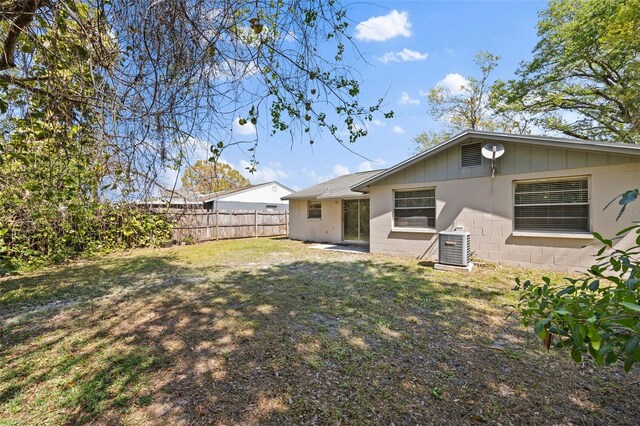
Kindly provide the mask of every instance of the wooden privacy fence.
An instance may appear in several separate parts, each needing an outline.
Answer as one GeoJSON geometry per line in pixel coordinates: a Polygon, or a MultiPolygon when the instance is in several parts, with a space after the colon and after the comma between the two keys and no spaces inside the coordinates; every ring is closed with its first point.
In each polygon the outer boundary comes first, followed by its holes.
{"type": "Polygon", "coordinates": [[[179,242],[197,242],[215,240],[267,236],[275,236],[288,235],[288,225],[289,216],[288,212],[264,211],[254,210],[256,211],[235,211],[185,212],[172,218],[175,222],[172,231],[172,240],[179,242]]]}

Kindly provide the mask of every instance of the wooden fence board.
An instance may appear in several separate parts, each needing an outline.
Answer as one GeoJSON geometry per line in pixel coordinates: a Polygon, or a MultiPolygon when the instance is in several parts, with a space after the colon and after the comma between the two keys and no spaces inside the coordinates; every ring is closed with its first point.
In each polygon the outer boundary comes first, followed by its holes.
{"type": "Polygon", "coordinates": [[[289,227],[288,221],[289,217],[288,212],[256,211],[211,211],[189,210],[183,212],[167,214],[168,219],[174,223],[171,233],[172,240],[178,243],[185,242],[198,242],[223,239],[229,239],[271,236],[287,236],[289,227]]]}

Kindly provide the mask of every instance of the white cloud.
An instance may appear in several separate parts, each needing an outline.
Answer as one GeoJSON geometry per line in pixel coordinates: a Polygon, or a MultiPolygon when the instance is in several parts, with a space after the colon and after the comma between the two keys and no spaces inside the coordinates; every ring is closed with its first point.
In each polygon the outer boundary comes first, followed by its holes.
{"type": "Polygon", "coordinates": [[[340,164],[336,164],[333,168],[333,173],[335,176],[336,177],[349,174],[350,173],[349,168],[345,166],[340,164]]]}
{"type": "Polygon", "coordinates": [[[257,184],[261,183],[281,180],[289,177],[288,173],[281,169],[279,163],[270,164],[269,166],[263,166],[257,165],[255,173],[250,173],[246,168],[251,166],[247,160],[240,160],[237,170],[253,184],[257,184]]]}
{"type": "Polygon", "coordinates": [[[382,121],[378,119],[374,119],[371,123],[376,126],[381,127],[386,127],[387,123],[382,121]]]}
{"type": "Polygon", "coordinates": [[[373,170],[373,167],[370,161],[364,161],[358,165],[357,170],[359,172],[369,171],[373,170]]]}
{"type": "Polygon", "coordinates": [[[302,172],[306,175],[315,183],[320,183],[351,173],[348,167],[341,164],[337,164],[333,166],[331,173],[324,175],[318,173],[314,170],[312,170],[305,168],[302,169],[302,172]]]}
{"type": "Polygon", "coordinates": [[[394,126],[392,129],[393,133],[400,134],[405,134],[406,132],[402,127],[398,126],[394,126]]]}
{"type": "Polygon", "coordinates": [[[399,100],[398,103],[402,105],[416,105],[420,104],[420,100],[409,97],[411,96],[405,91],[403,91],[399,100]]]}
{"type": "Polygon", "coordinates": [[[236,118],[233,123],[232,131],[234,136],[256,136],[256,126],[249,122],[243,125],[240,125],[239,118],[236,118]]]}
{"type": "Polygon", "coordinates": [[[387,163],[382,159],[374,159],[376,160],[368,161],[364,161],[360,163],[357,167],[357,171],[359,172],[370,171],[375,169],[387,163]]]}
{"type": "Polygon", "coordinates": [[[426,60],[428,56],[428,53],[423,53],[405,48],[401,51],[397,52],[387,52],[381,57],[376,58],[383,63],[396,62],[402,62],[419,61],[426,60]]]}
{"type": "Polygon", "coordinates": [[[436,85],[437,87],[441,87],[446,90],[450,91],[451,94],[456,95],[460,94],[464,92],[462,88],[464,86],[469,86],[469,81],[465,77],[457,73],[451,73],[446,75],[444,79],[440,80],[436,85]]]}
{"type": "Polygon", "coordinates": [[[388,15],[372,17],[364,21],[359,23],[356,27],[355,39],[367,41],[384,41],[398,36],[411,37],[411,25],[407,11],[399,12],[394,9],[388,15]]]}

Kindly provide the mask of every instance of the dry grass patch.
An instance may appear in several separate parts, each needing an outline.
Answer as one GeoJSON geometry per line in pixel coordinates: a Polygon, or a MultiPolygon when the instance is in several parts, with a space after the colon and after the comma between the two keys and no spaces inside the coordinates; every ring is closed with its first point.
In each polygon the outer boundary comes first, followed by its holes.
{"type": "Polygon", "coordinates": [[[513,277],[540,273],[485,265],[468,274],[435,271],[410,259],[310,250],[303,244],[274,238],[213,243],[159,250],[142,250],[97,261],[46,270],[40,274],[0,279],[0,424],[122,423],[297,424],[387,424],[476,423],[480,421],[499,424],[633,424],[640,415],[640,396],[628,390],[637,387],[638,374],[623,375],[620,368],[595,369],[590,364],[574,365],[564,353],[545,353],[531,334],[506,317],[512,298],[513,277]]]}

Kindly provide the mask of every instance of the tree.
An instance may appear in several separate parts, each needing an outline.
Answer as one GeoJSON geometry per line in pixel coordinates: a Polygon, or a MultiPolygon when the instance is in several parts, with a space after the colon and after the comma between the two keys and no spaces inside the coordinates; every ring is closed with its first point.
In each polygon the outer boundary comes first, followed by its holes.
{"type": "MultiPolygon", "coordinates": [[[[233,124],[269,127],[272,135],[280,131],[294,141],[305,139],[310,143],[322,131],[342,142],[343,129],[352,143],[367,133],[359,121],[372,120],[381,103],[362,107],[358,101],[360,86],[343,60],[348,47],[346,12],[337,1],[295,0],[163,0],[150,2],[137,0],[0,0],[0,233],[0,260],[44,258],[59,261],[107,241],[106,230],[126,231],[128,241],[134,231],[114,224],[147,222],[123,203],[114,205],[111,201],[134,201],[152,193],[167,167],[180,168],[196,139],[210,142],[213,161],[230,145],[248,143],[247,151],[256,154],[257,136],[243,139],[231,131],[233,124]],[[318,54],[332,48],[334,55],[318,54]]],[[[150,235],[148,226],[139,235],[150,235]]]]}
{"type": "Polygon", "coordinates": [[[184,189],[202,194],[207,194],[232,189],[250,186],[250,182],[229,164],[220,162],[213,163],[199,159],[194,165],[187,168],[182,177],[182,185],[184,189]]]}
{"type": "MultiPolygon", "coordinates": [[[[21,48],[33,51],[32,59],[36,63],[56,64],[50,67],[34,66],[29,71],[30,81],[49,81],[40,89],[27,92],[0,83],[12,105],[0,103],[0,109],[7,115],[2,119],[3,136],[0,146],[0,271],[64,260],[83,252],[107,251],[115,248],[152,245],[170,237],[168,224],[165,218],[144,213],[129,205],[106,202],[100,195],[111,166],[114,177],[121,173],[120,164],[109,159],[104,140],[97,131],[99,127],[95,110],[87,103],[76,101],[79,93],[86,98],[93,98],[102,78],[94,70],[94,65],[86,61],[86,53],[78,47],[88,42],[83,27],[64,10],[59,11],[57,18],[47,30],[24,41],[21,48]],[[57,47],[53,49],[36,49],[36,45],[57,47]]],[[[73,3],[75,16],[82,18],[83,22],[97,27],[95,11],[84,3],[73,3]]],[[[94,40],[107,35],[96,31],[94,40]]],[[[7,72],[1,76],[12,78],[16,73],[7,72]]],[[[8,64],[8,58],[4,57],[0,64],[8,64]]]]}
{"type": "Polygon", "coordinates": [[[447,130],[440,131],[424,131],[419,134],[412,139],[412,141],[414,144],[414,150],[416,154],[427,150],[451,138],[454,135],[447,130]]]}
{"type": "Polygon", "coordinates": [[[515,133],[527,133],[527,120],[510,110],[499,115],[490,100],[490,95],[492,90],[491,75],[498,64],[500,57],[487,51],[480,51],[475,55],[474,62],[479,69],[480,77],[470,76],[465,76],[458,87],[446,87],[442,85],[437,85],[428,93],[429,109],[428,114],[437,120],[445,121],[446,125],[443,130],[423,132],[413,139],[416,146],[416,151],[420,152],[446,140],[452,136],[465,130],[501,131],[515,133]]]}
{"type": "Polygon", "coordinates": [[[372,120],[381,103],[362,107],[358,101],[360,87],[349,66],[343,63],[348,46],[346,10],[337,1],[303,0],[239,0],[168,0],[151,2],[138,0],[95,0],[87,2],[76,0],[9,0],[2,2],[0,19],[0,110],[10,118],[27,114],[25,100],[35,94],[47,97],[65,108],[81,105],[95,115],[94,132],[104,143],[110,163],[108,178],[126,190],[119,194],[136,196],[149,191],[163,168],[182,163],[190,141],[197,139],[210,141],[214,157],[231,144],[249,143],[254,154],[258,136],[244,139],[231,133],[232,123],[269,127],[272,135],[282,131],[293,142],[304,138],[311,144],[322,130],[342,143],[345,129],[349,143],[367,134],[365,128],[357,122],[372,120]],[[66,67],[61,59],[68,51],[78,55],[89,68],[91,74],[79,76],[67,69],[73,78],[82,79],[82,87],[72,91],[55,84],[56,72],[45,72],[34,78],[36,70],[55,71],[66,67]],[[69,27],[79,35],[73,42],[60,43],[48,35],[69,27]],[[318,53],[332,47],[335,54],[322,56],[318,53]]]}
{"type": "Polygon", "coordinates": [[[542,14],[538,26],[539,41],[533,52],[533,59],[522,64],[517,73],[519,79],[500,83],[499,91],[506,100],[504,107],[524,112],[534,117],[537,125],[545,129],[581,139],[598,139],[637,144],[640,136],[640,120],[638,100],[640,96],[640,39],[637,35],[640,24],[640,0],[554,0],[542,14]]]}

